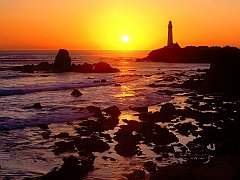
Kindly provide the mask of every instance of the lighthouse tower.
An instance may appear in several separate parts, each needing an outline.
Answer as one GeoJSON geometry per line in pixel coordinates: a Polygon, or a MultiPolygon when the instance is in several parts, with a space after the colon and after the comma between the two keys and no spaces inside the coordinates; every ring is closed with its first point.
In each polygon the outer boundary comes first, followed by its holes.
{"type": "Polygon", "coordinates": [[[173,40],[172,29],[173,25],[172,27],[172,23],[173,22],[169,21],[168,28],[168,42],[167,46],[171,47],[172,45],[173,47],[173,40]]]}

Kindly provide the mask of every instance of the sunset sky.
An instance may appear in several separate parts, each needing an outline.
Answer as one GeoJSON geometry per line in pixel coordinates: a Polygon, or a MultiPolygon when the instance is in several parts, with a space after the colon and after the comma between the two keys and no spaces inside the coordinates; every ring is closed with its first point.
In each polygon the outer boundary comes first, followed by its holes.
{"type": "Polygon", "coordinates": [[[194,45],[223,46],[227,45],[240,47],[240,0],[137,0],[60,0],[56,1],[48,0],[0,0],[0,50],[35,49],[57,49],[61,48],[72,49],[124,49],[128,50],[135,49],[153,49],[163,47],[167,42],[167,29],[168,21],[172,19],[173,25],[174,41],[179,43],[183,47],[189,45],[194,45]]]}

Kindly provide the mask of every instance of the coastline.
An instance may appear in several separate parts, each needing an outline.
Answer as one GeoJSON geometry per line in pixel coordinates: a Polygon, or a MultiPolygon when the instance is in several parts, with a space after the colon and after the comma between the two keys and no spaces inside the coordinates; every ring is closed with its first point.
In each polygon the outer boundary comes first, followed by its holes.
{"type": "MultiPolygon", "coordinates": [[[[69,116],[73,109],[76,113],[75,121],[71,120],[59,123],[49,122],[35,126],[30,126],[2,132],[3,137],[10,137],[14,135],[16,143],[13,147],[3,146],[4,155],[11,153],[19,158],[17,162],[11,158],[12,166],[1,165],[5,177],[11,177],[6,170],[13,169],[20,165],[21,156],[18,151],[25,157],[23,163],[30,165],[35,162],[37,168],[43,166],[45,170],[25,174],[24,178],[50,179],[64,177],[71,179],[78,177],[89,179],[96,177],[102,177],[129,179],[156,179],[160,176],[168,179],[172,174],[172,178],[187,174],[190,177],[206,177],[198,174],[203,170],[209,172],[208,177],[220,177],[221,173],[215,176],[218,168],[225,167],[225,158],[233,159],[237,162],[230,167],[234,169],[238,164],[237,152],[228,152],[231,148],[238,150],[238,144],[236,140],[239,126],[236,124],[239,113],[239,101],[224,96],[224,92],[216,94],[215,92],[204,92],[196,88],[206,76],[206,66],[170,64],[140,64],[131,61],[131,65],[121,71],[118,75],[94,74],[89,78],[89,74],[78,74],[77,78],[86,79],[90,82],[98,81],[99,85],[108,83],[104,86],[98,86],[81,89],[81,94],[76,97],[71,95],[71,88],[54,92],[50,91],[42,92],[42,98],[47,97],[52,94],[54,98],[59,97],[68,109],[69,116]],[[188,86],[183,83],[192,78],[202,80],[188,86]],[[220,167],[213,165],[213,169],[204,166],[211,166],[211,162],[223,165],[220,167]],[[17,134],[27,134],[24,141],[17,134]],[[87,116],[82,117],[83,112],[87,112],[87,116]],[[160,173],[166,170],[165,177],[160,173]],[[181,168],[180,173],[174,170],[181,168]],[[145,71],[138,71],[146,67],[145,71]],[[32,153],[26,153],[31,149],[32,153]],[[215,149],[208,148],[210,145],[215,149]],[[104,78],[106,82],[100,81],[104,78]],[[229,118],[235,120],[230,122],[229,118]],[[232,131],[234,126],[236,131],[232,131]],[[193,173],[188,174],[189,170],[193,173]]],[[[32,103],[25,110],[35,112],[36,121],[41,121],[38,114],[57,109],[50,100],[47,105],[43,99],[36,110],[32,103]]],[[[39,78],[76,76],[73,72],[57,73],[51,73],[46,77],[39,76],[42,72],[26,74],[39,78]]],[[[21,96],[12,95],[19,99],[40,97],[38,92],[21,96]]],[[[237,169],[230,172],[228,177],[238,177],[237,169]]],[[[10,143],[9,139],[5,138],[4,145],[10,143]]],[[[216,71],[210,68],[212,72],[216,71]]]]}

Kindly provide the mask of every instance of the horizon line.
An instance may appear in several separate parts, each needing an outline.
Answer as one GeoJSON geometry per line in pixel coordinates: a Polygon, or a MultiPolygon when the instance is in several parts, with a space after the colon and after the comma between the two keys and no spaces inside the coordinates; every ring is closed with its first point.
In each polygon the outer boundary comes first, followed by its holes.
{"type": "Polygon", "coordinates": [[[0,51],[3,51],[1,52],[6,51],[53,51],[61,49],[65,49],[69,51],[147,51],[149,50],[150,51],[154,49],[73,49],[61,48],[57,48],[55,49],[7,49],[3,50],[5,49],[0,49],[0,51]]]}
{"type": "MultiPolygon", "coordinates": [[[[150,51],[158,49],[165,47],[165,46],[156,48],[148,49],[73,49],[61,48],[51,49],[53,48],[47,49],[0,49],[0,52],[9,51],[55,51],[61,49],[65,49],[69,51],[150,51]]],[[[240,46],[238,47],[239,46],[223,45],[225,46],[215,45],[211,46],[205,45],[198,45],[200,46],[192,45],[188,45],[180,48],[191,47],[222,47],[220,48],[227,47],[233,47],[240,48],[240,46]]]]}

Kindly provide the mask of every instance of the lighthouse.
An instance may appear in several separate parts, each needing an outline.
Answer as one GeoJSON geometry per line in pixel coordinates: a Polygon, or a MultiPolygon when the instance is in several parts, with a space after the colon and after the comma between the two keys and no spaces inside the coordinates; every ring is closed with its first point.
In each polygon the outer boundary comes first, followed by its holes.
{"type": "Polygon", "coordinates": [[[173,25],[172,27],[172,23],[173,22],[169,21],[168,28],[168,42],[167,46],[171,47],[172,45],[173,47],[173,40],[172,29],[173,25]]]}
{"type": "Polygon", "coordinates": [[[172,21],[169,21],[168,28],[168,42],[166,47],[171,48],[180,48],[179,44],[176,42],[177,43],[173,43],[173,34],[172,30],[173,26],[172,25],[172,21]]]}

